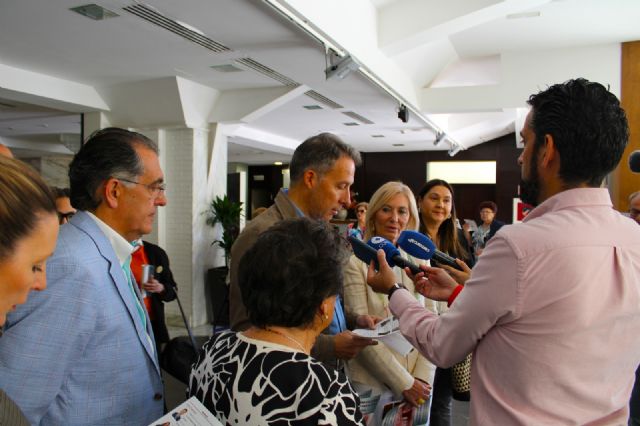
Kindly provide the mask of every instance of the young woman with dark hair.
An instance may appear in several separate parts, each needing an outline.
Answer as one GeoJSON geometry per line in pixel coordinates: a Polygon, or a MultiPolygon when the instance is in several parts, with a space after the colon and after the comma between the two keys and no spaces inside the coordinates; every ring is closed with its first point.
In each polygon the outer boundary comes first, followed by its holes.
{"type": "MultiPolygon", "coordinates": [[[[430,238],[439,250],[465,262],[471,268],[474,262],[466,239],[462,230],[457,227],[457,220],[454,199],[454,190],[448,182],[438,179],[432,179],[425,184],[418,193],[418,207],[420,211],[420,231],[430,238]]],[[[436,368],[431,409],[430,426],[451,426],[451,411],[453,394],[451,380],[451,369],[436,368]]],[[[440,315],[448,309],[446,302],[437,302],[437,310],[440,315]]],[[[451,269],[446,267],[459,282],[463,281],[460,274],[451,269]]],[[[432,266],[441,266],[436,263],[432,261],[432,266]]]]}

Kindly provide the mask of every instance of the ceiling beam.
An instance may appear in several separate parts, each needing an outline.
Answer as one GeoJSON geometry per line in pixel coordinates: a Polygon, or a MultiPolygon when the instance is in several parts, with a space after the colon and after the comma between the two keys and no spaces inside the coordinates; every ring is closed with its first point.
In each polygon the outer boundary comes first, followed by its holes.
{"type": "Polygon", "coordinates": [[[72,81],[6,65],[0,63],[0,97],[16,101],[72,112],[81,112],[110,109],[107,104],[94,87],[72,81]]]}
{"type": "Polygon", "coordinates": [[[548,3],[551,0],[480,0],[472,2],[465,0],[459,0],[443,2],[436,0],[405,0],[396,7],[385,8],[379,16],[379,44],[382,51],[387,55],[394,56],[436,41],[446,39],[451,35],[473,27],[548,3]]]}

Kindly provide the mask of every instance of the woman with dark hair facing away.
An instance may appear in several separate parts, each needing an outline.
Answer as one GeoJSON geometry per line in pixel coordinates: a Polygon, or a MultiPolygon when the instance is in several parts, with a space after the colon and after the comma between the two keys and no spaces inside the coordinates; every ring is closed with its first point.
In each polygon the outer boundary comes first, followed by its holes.
{"type": "Polygon", "coordinates": [[[486,244],[505,223],[495,219],[498,210],[496,203],[492,201],[482,201],[479,205],[478,209],[480,217],[480,223],[478,226],[476,231],[471,234],[471,241],[473,245],[475,254],[477,257],[481,254],[486,244]]]}
{"type": "MultiPolygon", "coordinates": [[[[448,182],[438,179],[432,179],[427,182],[418,193],[418,205],[420,212],[420,231],[430,238],[438,249],[463,262],[458,262],[466,271],[462,273],[445,265],[439,265],[432,261],[432,266],[438,266],[448,270],[453,275],[457,282],[462,283],[468,278],[473,261],[467,242],[462,230],[457,228],[456,212],[453,198],[454,194],[453,189],[448,182]]],[[[451,369],[437,368],[434,381],[430,423],[431,426],[451,425],[452,392],[451,369]]],[[[446,302],[437,302],[437,313],[441,314],[448,310],[446,302]]]]}
{"type": "MultiPolygon", "coordinates": [[[[364,348],[349,364],[349,376],[360,395],[380,396],[368,424],[373,425],[382,424],[384,406],[393,401],[402,400],[415,407],[427,404],[427,413],[430,399],[435,367],[432,363],[415,351],[403,355],[383,344],[364,348]]],[[[385,183],[371,197],[366,216],[365,242],[375,236],[382,237],[395,244],[401,232],[405,230],[417,230],[419,219],[414,195],[409,187],[400,182],[393,181],[385,183]]],[[[388,306],[388,297],[376,293],[366,284],[366,278],[368,266],[354,255],[345,269],[345,286],[344,297],[346,310],[355,314],[376,316],[385,318],[391,316],[388,306]]],[[[397,282],[406,287],[426,307],[435,311],[435,302],[425,298],[414,290],[413,282],[400,267],[395,267],[397,282]]],[[[415,263],[421,262],[402,252],[401,253],[415,263]]]]}
{"type": "MultiPolygon", "coordinates": [[[[38,174],[26,164],[19,161],[0,156],[0,328],[4,325],[8,313],[18,305],[26,302],[28,294],[31,290],[40,291],[46,289],[46,259],[53,253],[59,228],[55,202],[49,188],[38,174]]],[[[0,388],[0,425],[25,425],[29,424],[18,408],[0,388]]]]}
{"type": "Polygon", "coordinates": [[[282,220],[264,232],[239,261],[239,285],[252,327],[242,333],[225,332],[213,336],[205,346],[205,351],[193,368],[190,379],[189,396],[195,395],[223,424],[336,425],[363,425],[363,420],[359,408],[359,401],[345,376],[319,362],[309,355],[318,335],[331,323],[336,296],[342,287],[342,271],[349,252],[343,239],[325,223],[304,218],[282,220]]]}

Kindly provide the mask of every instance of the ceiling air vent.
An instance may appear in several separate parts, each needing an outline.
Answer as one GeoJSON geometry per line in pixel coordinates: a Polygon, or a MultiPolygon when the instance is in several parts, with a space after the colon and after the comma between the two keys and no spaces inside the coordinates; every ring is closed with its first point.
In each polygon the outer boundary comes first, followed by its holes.
{"type": "Polygon", "coordinates": [[[317,110],[324,109],[321,106],[317,105],[306,105],[302,108],[309,110],[317,110]]]}
{"type": "Polygon", "coordinates": [[[96,4],[88,4],[80,6],[71,8],[70,10],[80,14],[91,19],[99,21],[104,20],[109,18],[118,17],[119,15],[115,13],[96,4]]]}
{"type": "Polygon", "coordinates": [[[343,108],[343,106],[313,90],[312,90],[305,92],[305,95],[333,109],[338,109],[343,108]]]}
{"type": "Polygon", "coordinates": [[[128,6],[122,9],[137,16],[151,23],[161,27],[175,34],[212,51],[217,52],[227,52],[232,50],[223,44],[211,39],[205,35],[201,34],[174,20],[164,16],[152,8],[142,4],[128,6]]]}
{"type": "Polygon", "coordinates": [[[359,123],[355,122],[346,122],[344,123],[343,124],[343,125],[348,126],[359,126],[359,123]]]}
{"type": "Polygon", "coordinates": [[[210,68],[218,72],[226,73],[243,72],[244,70],[232,64],[223,64],[221,65],[216,65],[210,66],[210,68]]]}
{"type": "Polygon", "coordinates": [[[280,73],[250,58],[243,58],[235,61],[235,62],[245,66],[261,74],[279,82],[289,87],[298,87],[299,83],[280,73]]]}
{"type": "Polygon", "coordinates": [[[354,112],[350,111],[343,111],[342,113],[347,116],[356,120],[364,124],[374,124],[372,121],[354,112]]]}

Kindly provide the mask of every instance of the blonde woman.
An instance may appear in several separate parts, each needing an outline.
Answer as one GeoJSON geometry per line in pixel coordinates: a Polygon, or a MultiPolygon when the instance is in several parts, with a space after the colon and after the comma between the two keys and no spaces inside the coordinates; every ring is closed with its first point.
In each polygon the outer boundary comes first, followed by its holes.
{"type": "MultiPolygon", "coordinates": [[[[381,344],[365,348],[349,365],[349,374],[357,392],[363,394],[382,395],[374,413],[368,424],[380,424],[384,405],[393,400],[403,400],[415,406],[430,404],[431,388],[436,367],[415,350],[404,357],[385,345],[381,344]]],[[[408,187],[400,182],[388,182],[380,187],[371,198],[366,216],[365,241],[374,236],[383,237],[395,244],[402,230],[418,230],[419,218],[414,195],[408,187]]],[[[345,269],[344,290],[345,310],[355,314],[364,314],[385,317],[391,316],[388,306],[388,297],[374,292],[366,283],[367,265],[353,255],[345,269]]],[[[413,282],[401,269],[396,267],[397,282],[402,284],[410,291],[429,309],[435,311],[435,303],[425,298],[415,291],[413,282]]],[[[422,262],[401,251],[403,255],[416,263],[422,262]]]]}
{"type": "MultiPolygon", "coordinates": [[[[18,305],[26,302],[29,291],[40,291],[46,289],[46,260],[54,250],[59,228],[55,202],[46,184],[36,172],[24,163],[0,156],[0,329],[5,324],[7,315],[18,305]]],[[[0,426],[4,424],[18,426],[30,424],[18,407],[3,390],[0,385],[0,426]]]]}

